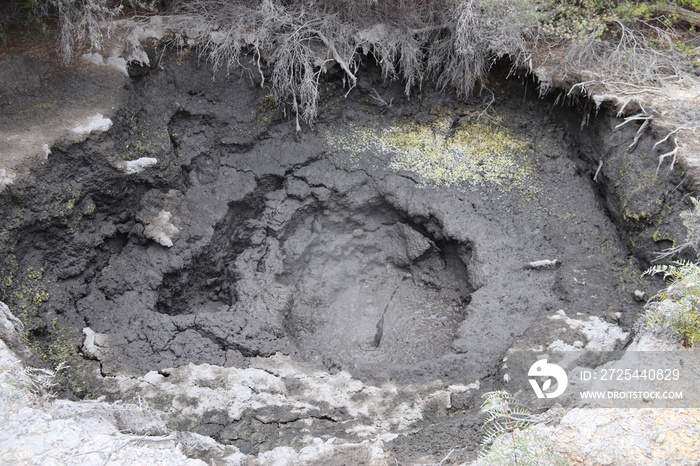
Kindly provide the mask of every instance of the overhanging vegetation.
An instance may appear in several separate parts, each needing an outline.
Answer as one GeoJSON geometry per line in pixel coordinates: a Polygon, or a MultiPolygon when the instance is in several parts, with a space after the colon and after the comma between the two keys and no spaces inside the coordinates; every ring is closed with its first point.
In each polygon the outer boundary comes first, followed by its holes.
{"type": "Polygon", "coordinates": [[[621,81],[640,86],[655,86],[666,80],[682,80],[700,58],[698,39],[692,34],[700,21],[700,0],[646,1],[580,0],[236,0],[178,0],[161,5],[151,1],[131,0],[12,0],[1,6],[0,34],[7,43],[11,24],[44,29],[55,24],[60,33],[59,48],[65,61],[69,63],[78,52],[91,48],[99,50],[114,18],[129,13],[162,10],[164,14],[198,16],[205,25],[204,34],[194,39],[201,52],[216,70],[229,70],[238,64],[242,54],[252,54],[258,64],[261,84],[266,82],[265,68],[269,68],[273,94],[278,103],[292,110],[297,119],[311,123],[317,114],[319,80],[324,72],[334,68],[340,71],[348,89],[354,88],[363,58],[373,59],[381,68],[384,79],[403,81],[405,94],[409,97],[428,82],[466,96],[483,81],[495,59],[507,56],[515,66],[531,68],[533,54],[559,56],[572,70],[605,77],[610,82],[621,81]]]}

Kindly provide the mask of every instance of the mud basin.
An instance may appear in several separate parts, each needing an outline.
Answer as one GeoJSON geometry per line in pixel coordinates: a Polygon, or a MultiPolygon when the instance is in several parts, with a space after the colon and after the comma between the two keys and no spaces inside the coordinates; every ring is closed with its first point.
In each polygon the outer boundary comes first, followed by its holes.
{"type": "MultiPolygon", "coordinates": [[[[367,384],[464,384],[479,381],[483,389],[502,387],[501,358],[515,344],[545,347],[555,340],[585,341],[585,336],[550,319],[560,311],[582,320],[592,316],[627,329],[641,307],[632,294],[644,285],[639,278],[652,255],[682,234],[676,214],[683,206],[682,172],[657,171],[656,136],[643,133],[632,150],[628,149],[638,127],[624,126],[605,108],[595,109],[583,99],[562,105],[536,95],[531,81],[493,76],[494,99],[464,101],[426,89],[419,99],[406,100],[401,86],[381,82],[371,71],[346,98],[339,82],[327,81],[316,125],[297,131],[259,84],[237,75],[211,77],[211,71],[192,58],[165,54],[158,68],[134,71],[124,103],[108,132],[93,132],[85,142],[52,147],[47,163],[35,171],[32,179],[4,190],[0,200],[5,222],[1,235],[3,300],[24,320],[29,342],[48,361],[68,360],[74,372],[67,387],[80,397],[102,393],[92,372],[98,369],[100,376],[136,376],[194,363],[244,369],[261,358],[285,356],[332,376],[344,371],[367,384]]],[[[243,445],[241,438],[223,433],[238,422],[253,432],[257,421],[226,418],[205,432],[221,441],[243,445]]],[[[246,452],[258,452],[292,440],[293,425],[284,438],[245,442],[246,452]]],[[[433,435],[446,435],[438,449],[455,440],[444,432],[454,420],[437,423],[416,445],[433,435]]],[[[334,429],[319,427],[315,435],[340,435],[334,429]]],[[[406,449],[397,439],[396,452],[406,449]]]]}
{"type": "Polygon", "coordinates": [[[468,274],[470,246],[434,240],[422,225],[411,225],[404,215],[377,199],[365,201],[356,212],[336,213],[326,209],[301,221],[285,243],[287,253],[282,282],[292,287],[292,301],[285,323],[297,348],[305,359],[339,369],[356,369],[381,373],[384,369],[403,372],[425,363],[430,363],[448,353],[469,302],[471,287],[468,274]]]}

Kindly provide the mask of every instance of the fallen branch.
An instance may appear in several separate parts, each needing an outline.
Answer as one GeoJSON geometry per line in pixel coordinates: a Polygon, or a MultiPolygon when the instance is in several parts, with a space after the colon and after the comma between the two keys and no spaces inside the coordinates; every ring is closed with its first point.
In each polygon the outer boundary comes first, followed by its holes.
{"type": "Polygon", "coordinates": [[[594,80],[589,80],[591,81],[582,82],[574,84],[568,92],[567,97],[571,95],[577,87],[581,87],[581,92],[585,94],[587,93],[587,91],[585,87],[587,85],[594,84],[598,81],[594,80]]]}
{"type": "Polygon", "coordinates": [[[479,121],[484,114],[485,114],[495,101],[496,99],[494,92],[492,91],[487,87],[483,85],[482,86],[482,90],[485,89],[489,91],[491,95],[491,99],[484,109],[479,114],[476,119],[476,121],[479,121]]]}
{"type": "Polygon", "coordinates": [[[387,108],[391,108],[393,103],[394,98],[390,99],[389,103],[384,99],[381,96],[376,89],[373,88],[371,93],[370,95],[372,99],[376,101],[379,105],[387,108]]]}
{"type": "Polygon", "coordinates": [[[340,56],[332,42],[327,39],[323,33],[317,30],[311,30],[324,44],[328,48],[332,55],[334,60],[336,61],[350,79],[352,81],[351,88],[354,88],[357,82],[357,79],[353,72],[350,69],[346,61],[340,56]]]}
{"type": "MultiPolygon", "coordinates": [[[[630,116],[625,118],[623,122],[615,126],[615,129],[619,129],[628,123],[632,121],[643,121],[636,133],[631,144],[628,147],[628,149],[633,149],[638,142],[644,130],[649,126],[649,122],[653,120],[653,116],[648,114],[644,111],[632,116],[630,116]]],[[[597,171],[596,174],[597,177],[597,171]]]]}
{"type": "Polygon", "coordinates": [[[631,83],[618,81],[604,81],[606,80],[600,82],[607,87],[613,88],[616,91],[622,94],[629,95],[637,95],[646,93],[661,94],[667,93],[665,90],[659,87],[649,86],[642,86],[631,83]]]}
{"type": "Polygon", "coordinates": [[[644,130],[645,129],[649,126],[649,122],[651,118],[645,120],[636,133],[631,144],[627,147],[632,150],[636,145],[644,130]]]}
{"type": "Polygon", "coordinates": [[[671,131],[663,138],[656,142],[652,148],[652,151],[661,144],[669,140],[670,138],[673,149],[659,156],[659,162],[657,166],[656,174],[658,175],[663,160],[669,157],[674,157],[668,171],[672,171],[677,159],[677,155],[681,146],[675,136],[678,132],[686,130],[695,132],[700,126],[700,124],[692,127],[682,126],[678,127],[671,131]]]}

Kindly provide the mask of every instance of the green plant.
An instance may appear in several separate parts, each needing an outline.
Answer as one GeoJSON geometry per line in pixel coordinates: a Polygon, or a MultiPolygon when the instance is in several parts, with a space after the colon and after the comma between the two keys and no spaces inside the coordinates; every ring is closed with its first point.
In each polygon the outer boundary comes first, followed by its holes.
{"type": "Polygon", "coordinates": [[[640,321],[639,326],[661,334],[665,334],[675,339],[679,339],[684,346],[693,348],[700,343],[700,265],[687,261],[677,261],[669,265],[657,265],[647,270],[643,275],[653,275],[662,274],[664,279],[669,282],[668,286],[657,294],[653,298],[645,307],[644,313],[640,321]]]}
{"type": "Polygon", "coordinates": [[[506,391],[495,391],[486,393],[482,397],[484,401],[480,411],[486,415],[484,422],[484,430],[485,434],[480,451],[480,464],[507,465],[564,465],[564,461],[556,451],[551,439],[533,427],[537,420],[523,403],[506,391]]]}
{"type": "Polygon", "coordinates": [[[700,22],[700,15],[680,5],[685,5],[682,0],[672,1],[658,0],[640,1],[583,0],[542,1],[542,10],[540,34],[548,40],[560,44],[566,52],[565,63],[575,71],[600,79],[617,82],[616,86],[624,85],[643,86],[659,86],[669,79],[693,78],[687,74],[688,65],[695,61],[691,48],[682,42],[679,32],[693,30],[700,22]]]}
{"type": "Polygon", "coordinates": [[[700,11],[700,0],[675,0],[674,4],[675,3],[683,7],[685,7],[695,11],[700,11]]]}

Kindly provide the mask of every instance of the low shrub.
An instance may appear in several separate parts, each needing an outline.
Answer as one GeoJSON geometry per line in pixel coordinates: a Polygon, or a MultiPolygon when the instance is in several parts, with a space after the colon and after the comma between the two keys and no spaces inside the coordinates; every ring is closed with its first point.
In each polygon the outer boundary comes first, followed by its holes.
{"type": "Polygon", "coordinates": [[[645,310],[639,325],[644,329],[648,329],[660,334],[679,340],[686,347],[693,348],[700,343],[700,265],[687,261],[677,261],[669,265],[657,265],[646,271],[644,275],[654,275],[661,274],[669,283],[666,288],[654,296],[650,302],[645,306],[645,310]]]}
{"type": "Polygon", "coordinates": [[[216,69],[230,70],[240,64],[241,53],[252,53],[256,59],[262,84],[265,80],[264,67],[270,66],[273,93],[278,102],[287,104],[302,119],[311,124],[317,113],[318,83],[321,75],[334,65],[339,66],[348,89],[354,87],[357,81],[356,74],[363,59],[369,56],[379,64],[385,79],[399,79],[405,83],[405,94],[409,97],[429,79],[440,87],[452,89],[463,95],[468,95],[479,80],[484,78],[495,58],[507,55],[517,62],[524,62],[526,35],[537,28],[536,4],[522,0],[433,0],[345,0],[340,2],[306,0],[281,2],[273,0],[246,1],[197,0],[182,1],[175,5],[175,12],[203,15],[207,22],[207,33],[200,40],[202,51],[211,61],[216,69]]]}
{"type": "Polygon", "coordinates": [[[63,363],[59,363],[53,370],[42,368],[27,367],[23,368],[15,368],[11,370],[9,380],[11,384],[26,399],[28,403],[36,407],[41,407],[55,399],[57,396],[56,389],[58,385],[56,378],[57,375],[68,367],[63,363]]]}

